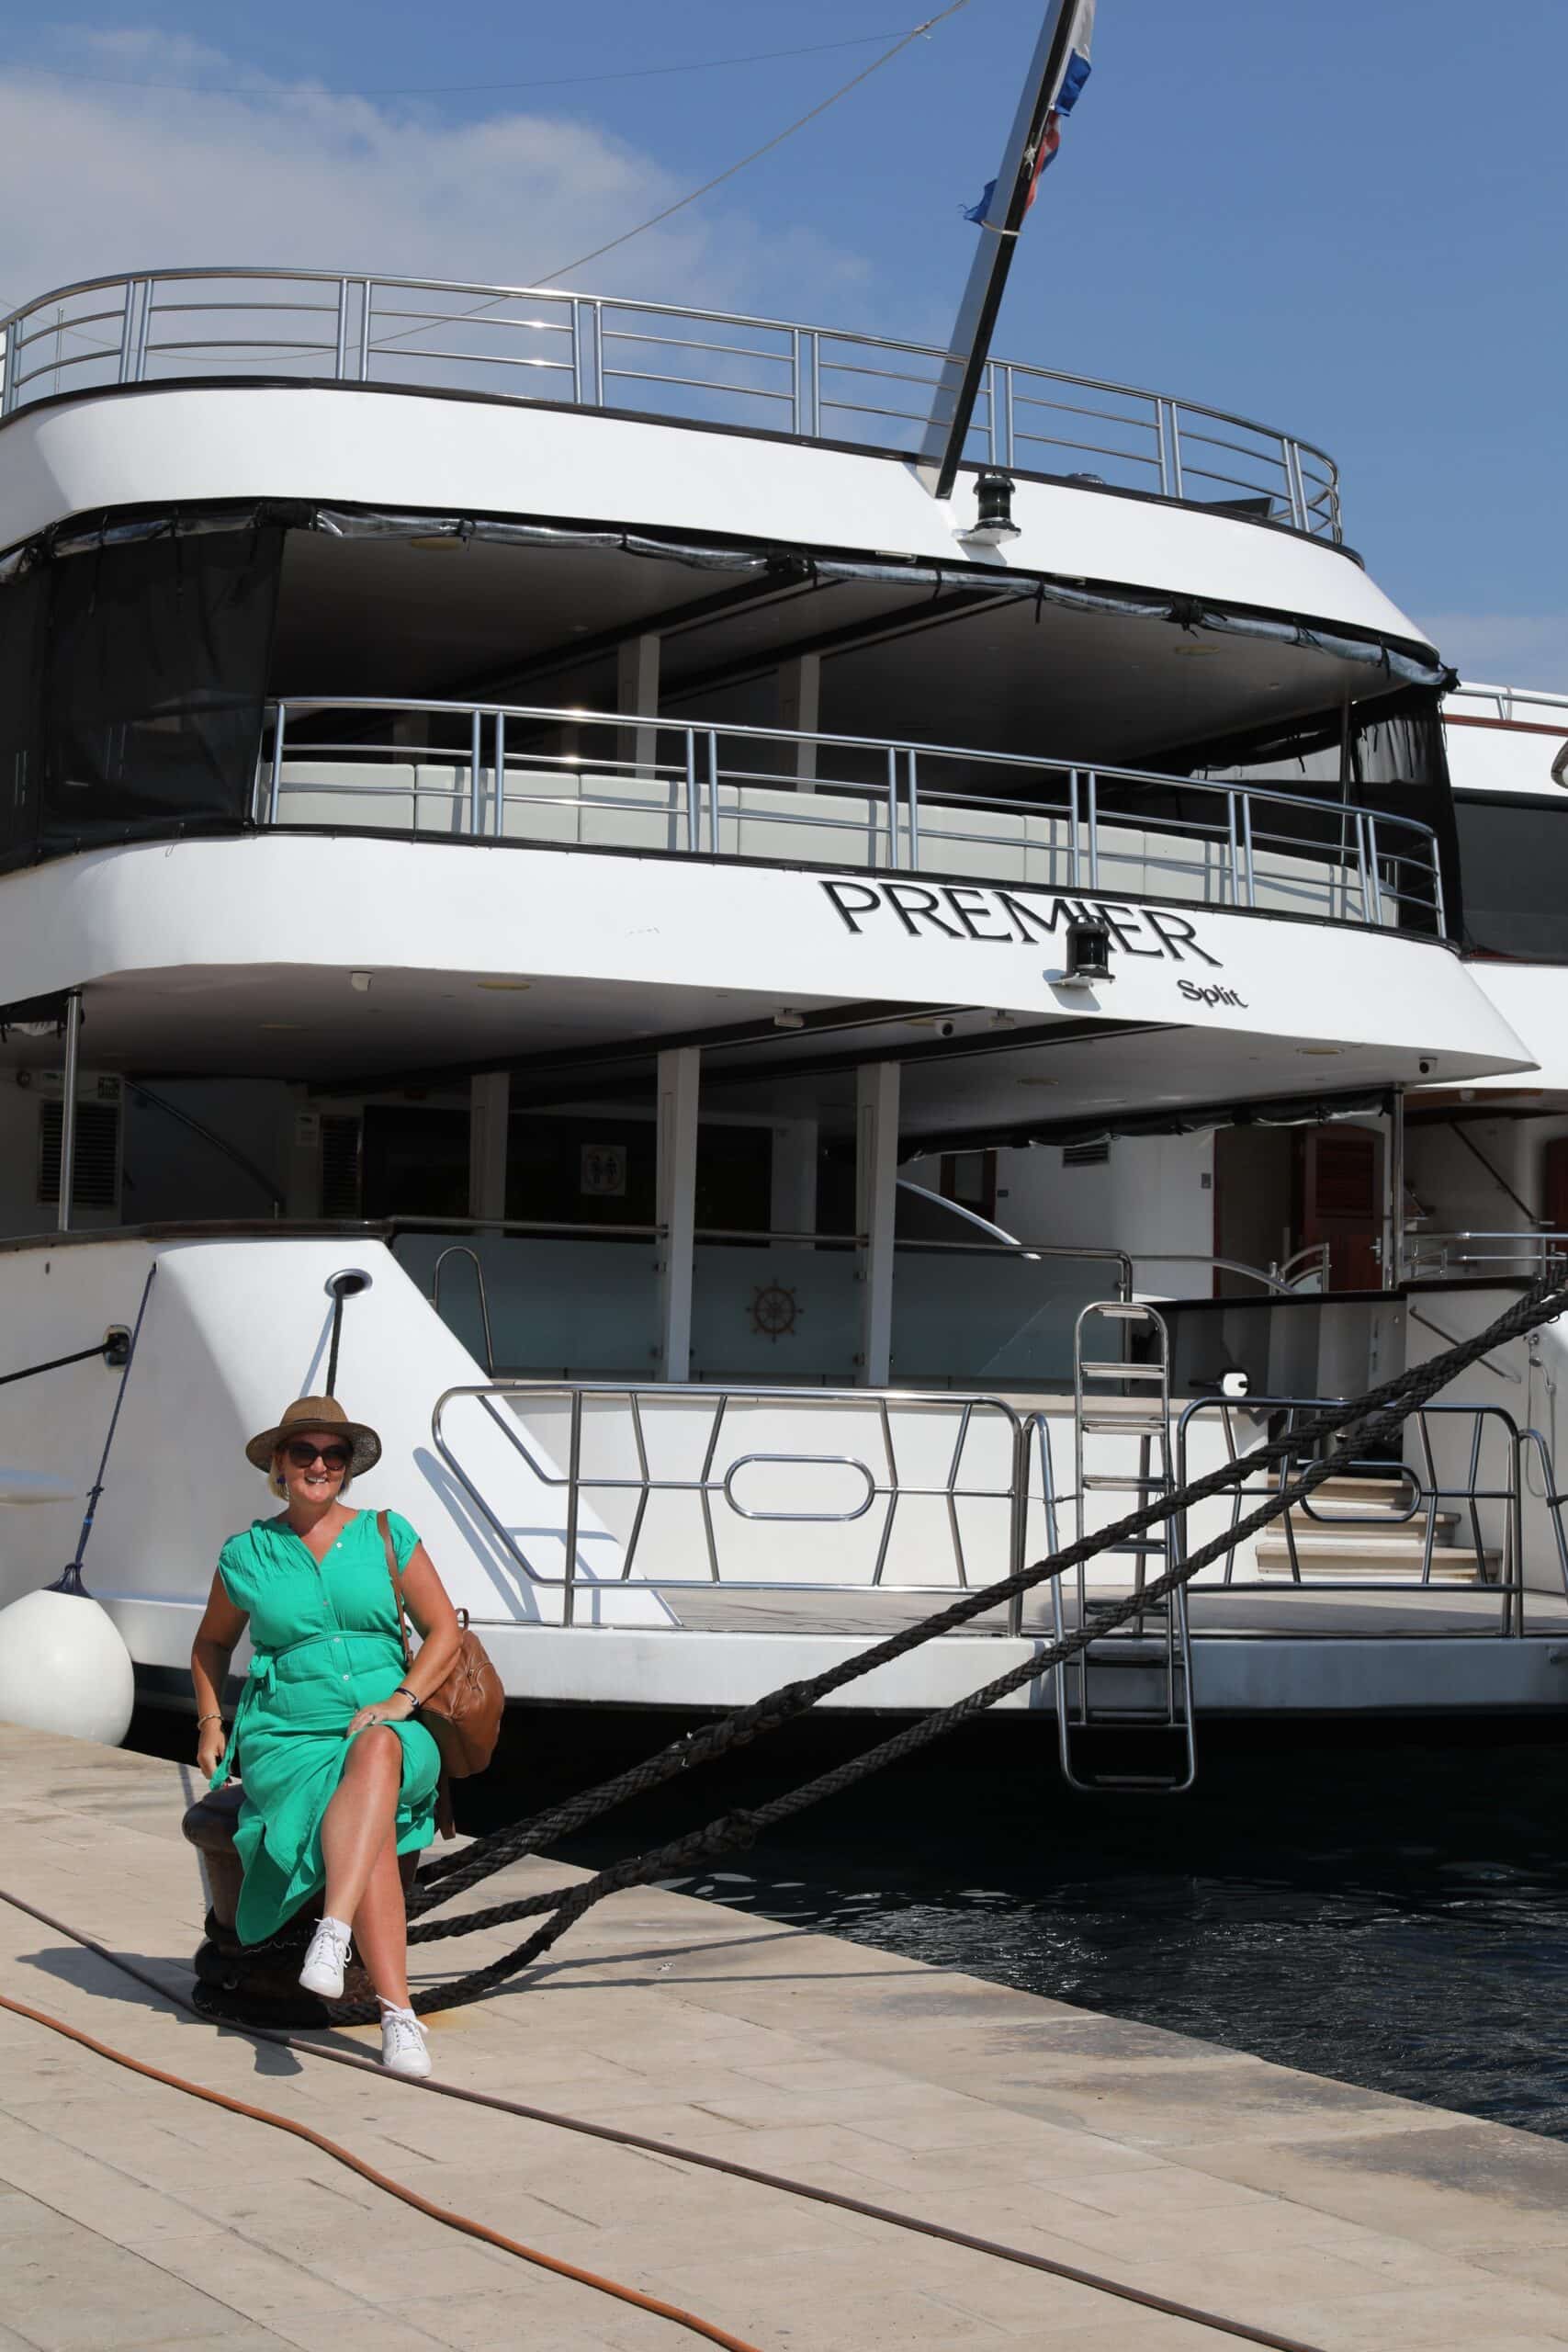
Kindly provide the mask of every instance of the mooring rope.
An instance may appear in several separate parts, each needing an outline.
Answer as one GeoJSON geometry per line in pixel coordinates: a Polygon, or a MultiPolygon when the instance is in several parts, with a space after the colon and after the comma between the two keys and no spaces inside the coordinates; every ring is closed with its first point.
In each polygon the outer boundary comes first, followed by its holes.
{"type": "MultiPolygon", "coordinates": [[[[1484,1330],[1351,1400],[1325,1408],[1281,1435],[992,1586],[982,1588],[814,1677],[788,1684],[663,1749],[599,1787],[481,1840],[463,1854],[422,1874],[408,1901],[411,1922],[497,1871],[698,1765],[751,1743],[809,1711],[824,1696],[1049,1580],[1335,1435],[1343,1442],[1280,1484],[1260,1505],[1152,1582],[948,1707],[928,1712],[884,1742],[761,1806],[723,1812],[698,1829],[609,1867],[571,1887],[549,1890],[449,1919],[411,1925],[410,1943],[437,1940],[553,1913],[525,1942],[481,1969],[415,1995],[413,2007],[424,2013],[471,2004],[542,1956],[586,1912],[613,1892],[682,1873],[721,1854],[743,1850],[765,1831],[927,1747],[1021,1688],[1046,1675],[1176,1589],[1384,1440],[1471,1363],[1568,1309],[1568,1289],[1540,1281],[1484,1330]]],[[[368,2005],[333,2011],[342,2023],[375,2022],[377,2010],[368,2005]]],[[[203,2006],[220,2016],[220,1999],[209,1988],[203,2006]]]]}

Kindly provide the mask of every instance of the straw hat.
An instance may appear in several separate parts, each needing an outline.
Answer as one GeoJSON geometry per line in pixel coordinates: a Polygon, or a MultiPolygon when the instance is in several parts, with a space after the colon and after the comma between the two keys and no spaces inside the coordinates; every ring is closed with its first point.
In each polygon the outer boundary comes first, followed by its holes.
{"type": "Polygon", "coordinates": [[[374,1429],[349,1419],[340,1403],[332,1396],[305,1396],[289,1405],[277,1425],[253,1437],[244,1447],[246,1457],[259,1471],[270,1472],[274,1453],[288,1441],[291,1432],[303,1429],[333,1430],[353,1446],[349,1475],[356,1476],[371,1468],[381,1456],[381,1442],[374,1429]]]}

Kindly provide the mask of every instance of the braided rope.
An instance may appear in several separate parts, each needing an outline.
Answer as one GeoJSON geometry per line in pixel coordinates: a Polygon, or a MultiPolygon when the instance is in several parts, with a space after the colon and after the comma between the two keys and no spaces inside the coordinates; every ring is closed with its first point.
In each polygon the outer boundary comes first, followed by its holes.
{"type": "MultiPolygon", "coordinates": [[[[1479,1358],[1568,1310],[1568,1292],[1547,1277],[1480,1333],[1360,1396],[1311,1416],[1292,1432],[1271,1441],[996,1584],[980,1589],[811,1679],[788,1684],[581,1795],[491,1837],[430,1874],[410,1898],[412,1919],[511,1862],[691,1768],[743,1747],[808,1711],[823,1696],[1197,1504],[1241,1486],[1251,1475],[1337,1434],[1344,1442],[1280,1485],[1261,1504],[1145,1587],[950,1706],[919,1716],[888,1739],[761,1806],[721,1814],[698,1829],[609,1867],[574,1886],[547,1891],[457,1917],[410,1927],[410,1943],[434,1940],[553,1913],[525,1942],[478,1971],[418,1994],[412,2006],[423,2013],[468,2005],[536,1961],[583,1915],[611,1893],[684,1872],[720,1854],[746,1849],[761,1833],[934,1743],[1028,1683],[1041,1679],[1176,1589],[1382,1442],[1479,1358]]],[[[369,2006],[337,2012],[341,2023],[374,2022],[377,2012],[369,2006]]]]}

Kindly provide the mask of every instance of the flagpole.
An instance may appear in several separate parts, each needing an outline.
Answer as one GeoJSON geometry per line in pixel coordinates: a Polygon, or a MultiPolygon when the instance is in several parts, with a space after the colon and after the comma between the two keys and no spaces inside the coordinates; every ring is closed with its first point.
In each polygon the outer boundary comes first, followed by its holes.
{"type": "Polygon", "coordinates": [[[1029,205],[1047,118],[1066,68],[1077,16],[1077,0],[1050,0],[978,239],[977,248],[960,306],[921,448],[919,468],[935,497],[943,501],[952,494],[1021,227],[1029,205]]]}

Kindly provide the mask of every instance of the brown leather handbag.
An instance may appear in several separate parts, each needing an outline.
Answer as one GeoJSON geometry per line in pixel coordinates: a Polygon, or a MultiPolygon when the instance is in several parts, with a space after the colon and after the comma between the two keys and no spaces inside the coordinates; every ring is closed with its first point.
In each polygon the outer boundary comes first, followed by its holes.
{"type": "MultiPolygon", "coordinates": [[[[457,1657],[441,1686],[419,1702],[419,1715],[434,1735],[442,1757],[442,1786],[436,1813],[444,1837],[455,1835],[446,1781],[481,1772],[490,1763],[498,1740],[504,1706],[504,1691],[501,1679],[478,1636],[469,1630],[468,1612],[460,1608],[457,1612],[462,1634],[457,1657]]],[[[401,1583],[386,1510],[376,1513],[393,1589],[406,1675],[412,1664],[401,1583]]]]}

